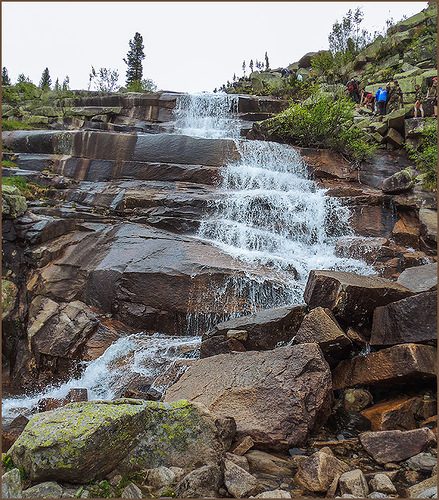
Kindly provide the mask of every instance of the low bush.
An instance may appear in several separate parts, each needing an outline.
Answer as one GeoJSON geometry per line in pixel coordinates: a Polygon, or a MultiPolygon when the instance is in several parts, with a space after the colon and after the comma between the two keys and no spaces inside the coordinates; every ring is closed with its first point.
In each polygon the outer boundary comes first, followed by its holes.
{"type": "Polygon", "coordinates": [[[421,173],[422,184],[425,189],[432,190],[437,189],[437,166],[438,158],[437,135],[437,123],[433,123],[426,126],[422,133],[418,146],[416,148],[408,144],[405,146],[409,157],[411,159],[415,162],[417,168],[421,173]]]}
{"type": "Polygon", "coordinates": [[[24,130],[31,130],[36,128],[35,124],[30,124],[24,121],[14,120],[3,120],[2,123],[2,129],[3,131],[24,130]]]}
{"type": "Polygon", "coordinates": [[[287,109],[271,119],[266,121],[264,127],[272,136],[283,141],[306,147],[329,148],[343,154],[356,163],[361,162],[374,153],[376,146],[368,143],[362,131],[353,125],[354,103],[345,97],[335,98],[331,95],[321,93],[314,95],[302,103],[292,103],[287,109]]]}
{"type": "Polygon", "coordinates": [[[8,177],[2,177],[1,181],[2,185],[7,186],[12,186],[17,187],[22,195],[26,197],[26,199],[31,200],[41,199],[45,198],[48,192],[48,188],[33,182],[29,182],[24,178],[20,176],[10,176],[8,177]]]}

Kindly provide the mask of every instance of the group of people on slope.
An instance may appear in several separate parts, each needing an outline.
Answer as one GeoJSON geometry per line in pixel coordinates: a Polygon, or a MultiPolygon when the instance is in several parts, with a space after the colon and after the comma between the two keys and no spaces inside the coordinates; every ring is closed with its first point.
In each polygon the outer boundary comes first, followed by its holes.
{"type": "MultiPolygon", "coordinates": [[[[386,87],[380,86],[374,96],[371,92],[360,90],[359,82],[352,78],[346,85],[346,92],[355,103],[368,108],[380,115],[384,115],[401,108],[404,106],[404,98],[402,90],[397,80],[387,83],[386,87]]],[[[418,113],[424,118],[424,111],[422,103],[425,99],[429,100],[433,106],[434,110],[434,116],[437,117],[437,77],[434,77],[425,97],[422,91],[420,85],[415,85],[415,91],[414,118],[418,117],[418,113]]]]}

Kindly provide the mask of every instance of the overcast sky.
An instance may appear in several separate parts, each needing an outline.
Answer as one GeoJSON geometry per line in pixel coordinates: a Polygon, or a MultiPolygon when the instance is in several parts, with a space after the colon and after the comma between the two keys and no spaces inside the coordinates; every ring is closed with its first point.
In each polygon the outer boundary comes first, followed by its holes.
{"type": "Polygon", "coordinates": [[[285,66],[299,59],[305,52],[328,48],[327,38],[334,20],[341,18],[350,8],[361,6],[365,14],[364,27],[371,31],[382,29],[387,18],[400,19],[418,12],[427,6],[427,2],[290,2],[143,2],[14,2],[2,1],[2,64],[6,66],[14,83],[19,73],[25,73],[34,83],[38,83],[44,68],[48,66],[53,82],[69,74],[71,89],[87,88],[90,67],[109,67],[119,70],[120,84],[124,84],[126,67],[123,61],[128,49],[128,42],[137,30],[142,34],[145,46],[144,77],[152,78],[161,90],[192,91],[212,90],[231,78],[234,72],[240,77],[243,60],[263,60],[265,51],[268,52],[271,67],[285,66]]]}

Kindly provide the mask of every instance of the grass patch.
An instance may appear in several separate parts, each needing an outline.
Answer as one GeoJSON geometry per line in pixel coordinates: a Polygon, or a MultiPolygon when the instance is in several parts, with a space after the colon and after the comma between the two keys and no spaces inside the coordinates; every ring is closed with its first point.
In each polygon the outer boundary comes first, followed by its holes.
{"type": "Polygon", "coordinates": [[[2,130],[4,131],[25,130],[32,130],[37,128],[34,124],[30,124],[24,121],[14,120],[5,120],[3,121],[2,122],[2,130]]]}

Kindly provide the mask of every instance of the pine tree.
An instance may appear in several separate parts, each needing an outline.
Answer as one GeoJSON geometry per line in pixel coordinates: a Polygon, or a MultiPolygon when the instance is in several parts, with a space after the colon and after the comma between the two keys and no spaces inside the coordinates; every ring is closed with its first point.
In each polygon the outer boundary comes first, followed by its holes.
{"type": "Polygon", "coordinates": [[[249,65],[251,73],[252,71],[253,73],[254,65],[253,60],[251,58],[249,65]]]}
{"type": "Polygon", "coordinates": [[[128,66],[126,74],[126,84],[128,89],[135,87],[141,87],[143,72],[142,62],[145,57],[144,50],[143,39],[140,33],[136,32],[133,39],[129,41],[130,50],[128,51],[126,59],[124,57],[124,62],[128,66]]]}
{"type": "Polygon", "coordinates": [[[69,90],[69,78],[70,77],[66,76],[62,84],[62,90],[65,91],[69,90]]]}
{"type": "Polygon", "coordinates": [[[236,80],[236,75],[234,72],[233,78],[233,82],[237,81],[236,80]]]}
{"type": "Polygon", "coordinates": [[[8,72],[6,67],[3,67],[2,70],[2,85],[5,86],[10,86],[11,84],[10,78],[9,77],[8,72]]]}
{"type": "Polygon", "coordinates": [[[269,60],[267,52],[265,52],[265,69],[268,70],[269,70],[269,60]]]}
{"type": "Polygon", "coordinates": [[[61,90],[61,86],[59,82],[59,81],[58,77],[55,82],[54,89],[57,93],[58,92],[61,90]]]}
{"type": "Polygon", "coordinates": [[[43,72],[41,77],[40,84],[40,88],[44,90],[50,90],[51,82],[52,84],[48,68],[46,67],[43,72]]]}
{"type": "Polygon", "coordinates": [[[25,76],[24,73],[22,73],[18,75],[17,79],[17,83],[31,83],[31,79],[30,81],[29,77],[25,76]]]}
{"type": "Polygon", "coordinates": [[[242,64],[242,68],[244,76],[245,76],[246,72],[246,64],[245,59],[242,64]]]}

